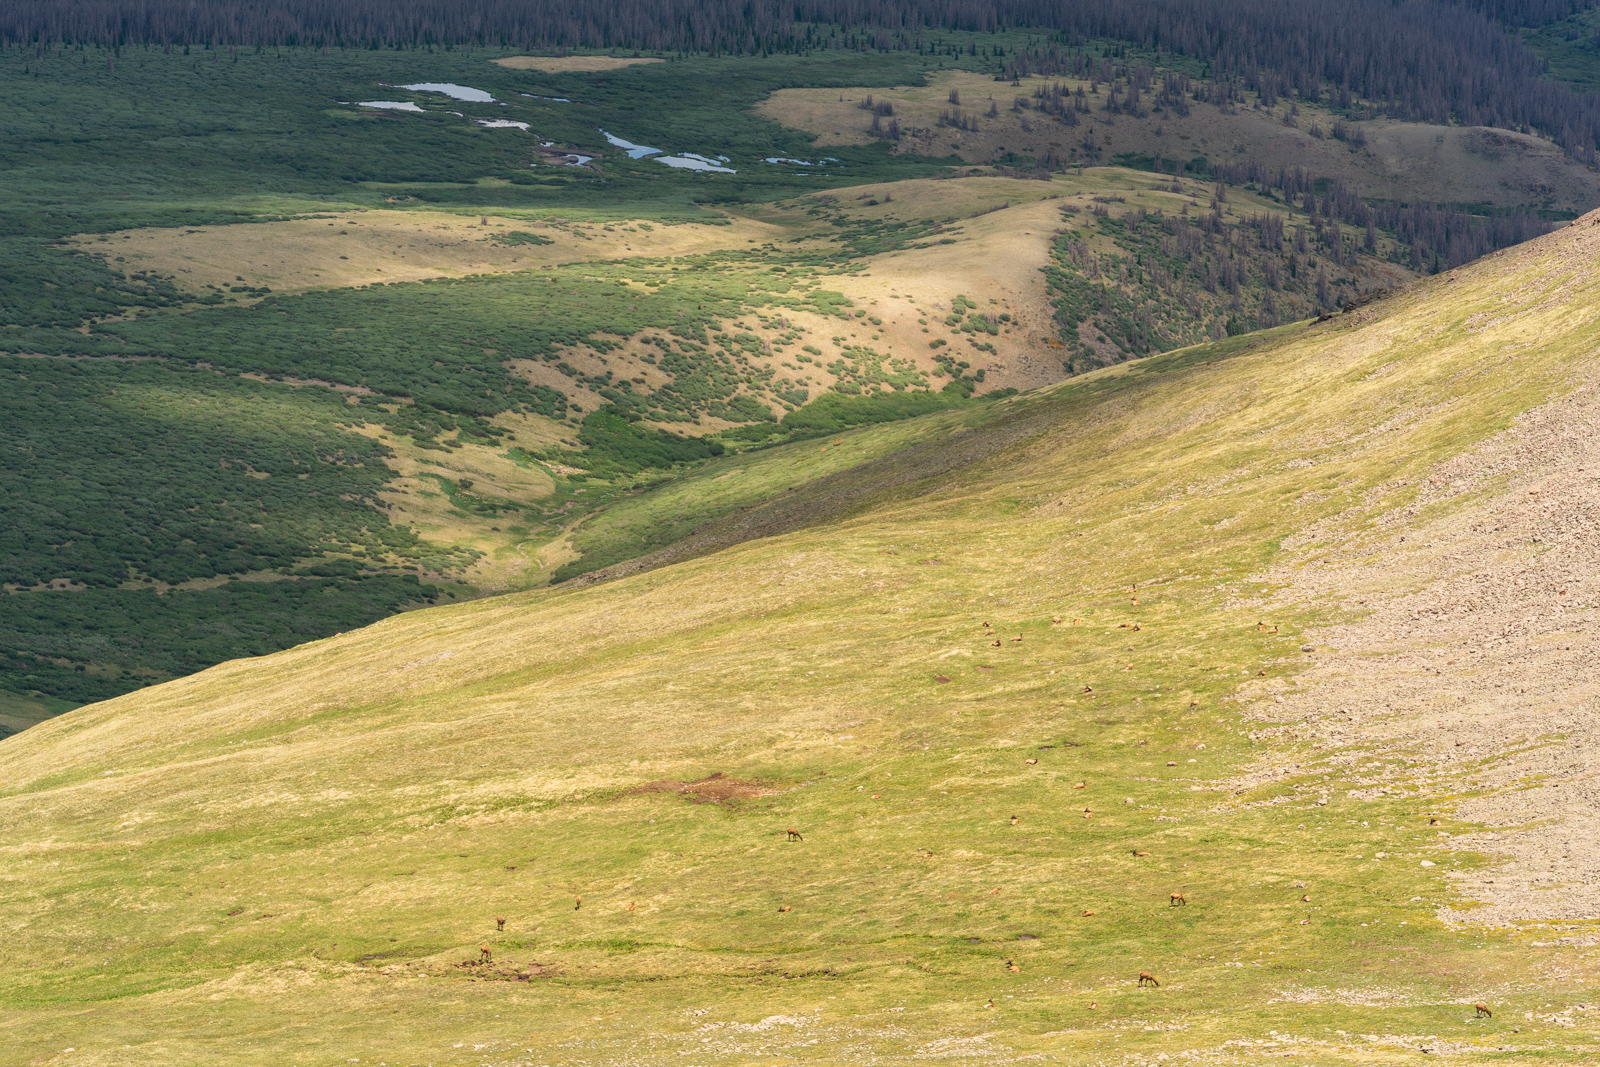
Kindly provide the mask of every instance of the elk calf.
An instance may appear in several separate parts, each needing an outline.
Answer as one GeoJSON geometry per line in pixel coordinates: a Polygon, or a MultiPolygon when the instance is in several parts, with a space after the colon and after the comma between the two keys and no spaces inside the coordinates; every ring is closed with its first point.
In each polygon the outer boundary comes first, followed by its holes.
{"type": "Polygon", "coordinates": [[[490,948],[486,946],[480,946],[480,962],[487,962],[492,956],[492,952],[490,948]]]}
{"type": "Polygon", "coordinates": [[[1149,985],[1159,987],[1161,983],[1151,972],[1145,971],[1141,971],[1139,974],[1137,985],[1142,986],[1149,985]]]}
{"type": "Polygon", "coordinates": [[[1480,1002],[1475,1005],[1476,1017],[1493,1017],[1493,1011],[1485,1004],[1480,1002]]]}
{"type": "Polygon", "coordinates": [[[803,841],[804,839],[800,831],[790,828],[785,831],[787,836],[786,840],[791,841],[803,841]]]}
{"type": "Polygon", "coordinates": [[[503,931],[507,920],[503,917],[497,917],[496,920],[498,930],[503,931]]]}
{"type": "Polygon", "coordinates": [[[1186,898],[1182,892],[1175,891],[1170,894],[1170,906],[1186,905],[1186,898]]]}

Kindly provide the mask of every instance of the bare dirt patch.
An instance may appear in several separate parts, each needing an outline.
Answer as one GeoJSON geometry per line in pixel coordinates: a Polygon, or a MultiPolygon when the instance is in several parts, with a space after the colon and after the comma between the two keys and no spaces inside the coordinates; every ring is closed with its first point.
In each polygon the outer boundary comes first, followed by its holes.
{"type": "Polygon", "coordinates": [[[510,69],[524,70],[533,69],[550,73],[603,71],[640,64],[661,63],[663,59],[651,57],[574,56],[560,57],[514,56],[496,59],[491,62],[510,69]]]}
{"type": "Polygon", "coordinates": [[[729,800],[754,798],[775,795],[778,791],[759,784],[726,777],[719,771],[705,778],[687,783],[672,779],[663,779],[626,790],[627,795],[638,795],[656,793],[672,793],[689,796],[700,803],[721,803],[729,800]]]}
{"type": "Polygon", "coordinates": [[[265,286],[278,293],[535,269],[551,265],[632,257],[663,257],[691,254],[770,240],[782,235],[776,227],[743,218],[730,225],[659,224],[646,231],[626,221],[590,222],[579,220],[505,217],[432,211],[362,210],[285,221],[191,228],[153,228],[72,238],[75,247],[107,259],[109,265],[126,272],[151,271],[174,278],[179,288],[197,292],[208,286],[265,286]],[[503,239],[518,232],[550,240],[548,244],[506,243],[503,239]]]}

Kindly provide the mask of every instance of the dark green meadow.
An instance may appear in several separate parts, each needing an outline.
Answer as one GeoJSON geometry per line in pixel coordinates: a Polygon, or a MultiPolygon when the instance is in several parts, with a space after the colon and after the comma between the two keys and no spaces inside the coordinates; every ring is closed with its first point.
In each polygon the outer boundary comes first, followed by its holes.
{"type": "MultiPolygon", "coordinates": [[[[641,268],[376,287],[288,296],[181,293],[168,278],[132,272],[59,244],[67,236],[143,227],[245,225],[326,209],[405,205],[677,221],[717,217],[711,204],[788,196],[814,188],[938,173],[938,161],[891,158],[883,147],[838,150],[826,175],[760,163],[758,157],[805,155],[808,137],[745,112],[766,93],[783,86],[885,84],[919,79],[923,57],[837,56],[674,60],[591,75],[505,70],[485,50],[68,49],[0,55],[8,105],[0,121],[0,387],[0,470],[6,526],[0,554],[0,688],[85,702],[231,658],[254,655],[363,624],[441,594],[416,573],[448,576],[465,560],[389,521],[374,495],[392,479],[379,444],[349,428],[367,421],[444,452],[462,438],[493,442],[505,436],[492,417],[507,410],[578,420],[559,391],[514,379],[485,346],[532,359],[590,335],[672,327],[700,351],[678,351],[678,388],[637,405],[662,417],[688,418],[729,396],[742,378],[705,352],[706,325],[754,294],[759,305],[792,287],[735,257],[683,275],[660,267],[653,292],[620,305],[612,290],[641,268]],[[538,137],[602,155],[601,126],[641,143],[741,156],[740,175],[709,178],[606,151],[600,169],[532,167],[527,137],[476,126],[476,117],[530,122],[538,137]],[[489,91],[507,105],[448,102],[385,86],[415,81],[459,82],[489,91]],[[248,380],[242,374],[319,379],[373,390],[358,406],[335,393],[248,380]],[[424,98],[429,114],[361,111],[347,101],[424,98]],[[260,571],[288,580],[245,584],[230,580],[260,571]]],[[[631,431],[611,451],[612,467],[673,466],[710,454],[631,431]]]]}

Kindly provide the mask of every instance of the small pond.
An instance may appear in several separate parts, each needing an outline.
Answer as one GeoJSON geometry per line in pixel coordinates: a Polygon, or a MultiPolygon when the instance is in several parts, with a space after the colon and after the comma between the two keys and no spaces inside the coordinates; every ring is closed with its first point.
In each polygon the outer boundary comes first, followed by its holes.
{"type": "Polygon", "coordinates": [[[649,155],[662,153],[662,149],[638,145],[615,136],[601,128],[600,131],[610,145],[623,149],[631,159],[639,159],[649,155]]]}
{"type": "Polygon", "coordinates": [[[734,174],[738,171],[718,164],[727,161],[725,157],[710,158],[693,153],[684,153],[680,156],[660,156],[655,161],[677,169],[686,169],[703,172],[734,174]]]}
{"type": "Polygon", "coordinates": [[[476,102],[487,103],[496,102],[492,95],[485,91],[452,83],[429,83],[403,84],[397,87],[416,92],[428,92],[441,94],[462,102],[476,102]]]}

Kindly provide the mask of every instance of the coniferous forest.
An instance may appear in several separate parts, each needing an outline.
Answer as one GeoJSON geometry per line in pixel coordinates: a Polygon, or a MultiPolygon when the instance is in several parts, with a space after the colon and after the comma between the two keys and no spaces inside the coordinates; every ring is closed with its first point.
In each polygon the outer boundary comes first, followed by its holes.
{"type": "Polygon", "coordinates": [[[1507,31],[1550,22],[1594,7],[1592,0],[1338,0],[1315,4],[1289,4],[1265,0],[839,0],[542,0],[533,4],[501,0],[324,0],[262,4],[226,0],[157,3],[150,0],[11,0],[0,7],[0,40],[13,48],[43,48],[54,41],[165,47],[199,43],[244,47],[272,44],[347,47],[495,46],[534,49],[637,49],[742,55],[840,50],[926,52],[931,29],[986,34],[1022,26],[1055,31],[1071,43],[1099,37],[1206,62],[1215,75],[1253,91],[1356,94],[1396,118],[1537,130],[1593,165],[1600,136],[1600,99],[1541,80],[1540,61],[1507,31]]]}

